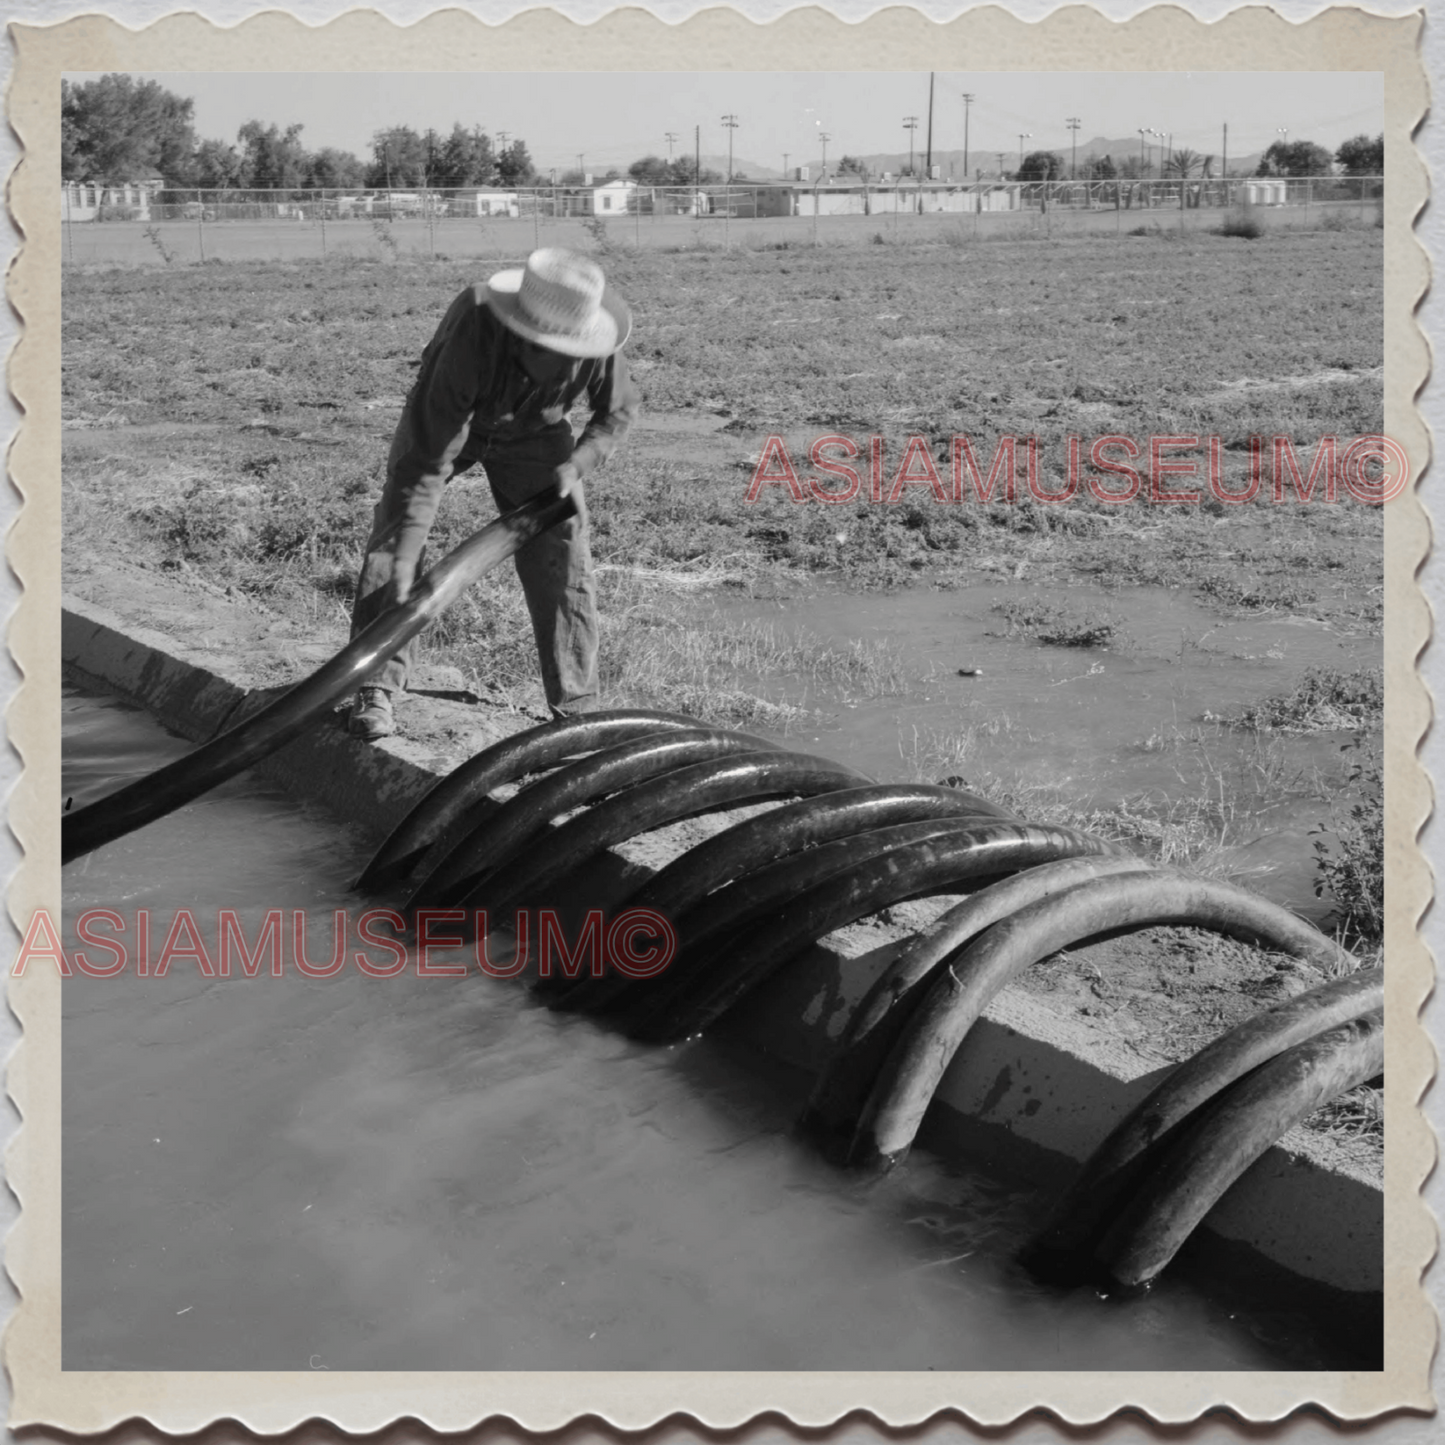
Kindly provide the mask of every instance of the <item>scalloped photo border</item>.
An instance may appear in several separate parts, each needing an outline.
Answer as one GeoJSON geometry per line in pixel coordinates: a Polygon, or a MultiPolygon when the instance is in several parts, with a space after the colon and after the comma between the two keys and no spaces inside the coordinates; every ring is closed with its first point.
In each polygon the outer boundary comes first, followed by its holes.
{"type": "Polygon", "coordinates": [[[1434,1074],[1434,1051],[1419,1021],[1434,970],[1416,926],[1431,897],[1431,876],[1416,841],[1431,808],[1430,781],[1416,758],[1431,706],[1415,664],[1430,635],[1430,613],[1415,580],[1431,536],[1416,490],[1429,458],[1429,436],[1414,401],[1428,374],[1429,351],[1414,312],[1429,282],[1429,260],[1412,227],[1427,198],[1427,171],[1411,140],[1429,102],[1419,44],[1424,14],[1393,18],[1340,6],[1298,23],[1256,6],[1207,24],[1170,5],[1119,23],[1076,5],[1029,24],[992,5],[941,24],[899,7],[847,24],[820,9],[799,9],[763,26],[725,9],[707,10],[674,27],[632,8],[581,26],[552,11],[532,11],[495,26],[453,9],[401,27],[372,11],[354,11],[318,28],[276,11],[224,29],[191,12],[134,31],[100,15],[9,29],[17,61],[7,109],[24,156],[9,180],[9,204],[23,239],[7,289],[23,330],[7,378],[25,417],[10,454],[10,473],[24,501],[6,550],[25,592],[9,628],[9,647],[25,679],[7,718],[26,771],[13,796],[9,820],[26,853],[7,900],[20,936],[37,909],[60,912],[60,377],[61,245],[59,103],[62,71],[592,71],[977,69],[984,55],[991,71],[1344,70],[1382,73],[1388,184],[1385,203],[1385,430],[1408,454],[1414,485],[1385,505],[1385,585],[1387,956],[1385,1367],[1377,1373],[1001,1372],[756,1373],[78,1372],[60,1369],[60,978],[40,967],[9,981],[9,1003],[25,1030],[7,1081],[22,1122],[6,1161],[21,1211],[5,1259],[21,1300],[3,1341],[13,1392],[11,1423],[94,1433],[136,1418],[178,1435],[226,1418],[269,1434],[318,1418],[357,1434],[409,1419],[454,1432],[500,1417],[540,1432],[589,1416],[634,1431],[683,1413],[712,1428],[732,1428],[766,1414],[816,1428],[862,1412],[889,1426],[910,1426],[944,1413],[996,1428],[1040,1409],[1078,1426],[1130,1409],[1159,1422],[1188,1422],[1219,1408],[1251,1421],[1277,1420],[1310,1405],[1348,1422],[1434,1407],[1428,1375],[1438,1327],[1420,1280],[1436,1249],[1436,1228],[1419,1194],[1436,1146],[1417,1104],[1434,1074]]]}

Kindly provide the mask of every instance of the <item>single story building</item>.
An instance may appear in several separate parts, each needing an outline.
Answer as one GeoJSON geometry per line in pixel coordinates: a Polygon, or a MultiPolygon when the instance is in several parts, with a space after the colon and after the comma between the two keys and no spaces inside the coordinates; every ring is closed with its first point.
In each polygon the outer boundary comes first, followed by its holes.
{"type": "Polygon", "coordinates": [[[452,215],[458,215],[482,217],[497,216],[517,218],[520,213],[517,192],[482,187],[459,190],[451,195],[449,208],[452,215]]]}
{"type": "Polygon", "coordinates": [[[152,186],[140,183],[128,183],[115,185],[69,182],[62,184],[62,218],[69,221],[126,220],[149,220],[152,186]]]}

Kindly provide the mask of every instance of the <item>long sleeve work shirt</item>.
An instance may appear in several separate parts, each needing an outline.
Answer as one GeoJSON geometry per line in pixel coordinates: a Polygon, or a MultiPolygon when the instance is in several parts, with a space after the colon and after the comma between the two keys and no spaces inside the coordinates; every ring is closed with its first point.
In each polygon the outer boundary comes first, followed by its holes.
{"type": "Polygon", "coordinates": [[[539,385],[523,369],[518,354],[519,339],[499,321],[486,302],[484,282],[466,288],[451,305],[422,356],[418,377],[408,398],[403,423],[404,441],[393,454],[391,484],[404,494],[406,519],[398,555],[418,554],[459,457],[480,457],[489,446],[520,440],[566,425],[569,412],[585,393],[592,414],[570,457],[582,477],[608,459],[639,412],[641,398],[620,351],[604,358],[578,359],[554,381],[539,385]]]}

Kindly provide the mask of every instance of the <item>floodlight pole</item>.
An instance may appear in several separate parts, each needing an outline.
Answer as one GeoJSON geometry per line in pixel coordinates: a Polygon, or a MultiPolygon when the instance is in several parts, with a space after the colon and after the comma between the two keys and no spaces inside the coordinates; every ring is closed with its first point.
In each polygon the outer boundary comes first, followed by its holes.
{"type": "Polygon", "coordinates": [[[962,97],[965,107],[965,149],[963,169],[965,182],[969,173],[969,119],[970,107],[975,97],[972,93],[962,93],[962,97]]]}
{"type": "Polygon", "coordinates": [[[1066,118],[1066,124],[1072,135],[1071,180],[1075,180],[1077,176],[1077,133],[1081,125],[1081,119],[1075,116],[1066,118]]]}

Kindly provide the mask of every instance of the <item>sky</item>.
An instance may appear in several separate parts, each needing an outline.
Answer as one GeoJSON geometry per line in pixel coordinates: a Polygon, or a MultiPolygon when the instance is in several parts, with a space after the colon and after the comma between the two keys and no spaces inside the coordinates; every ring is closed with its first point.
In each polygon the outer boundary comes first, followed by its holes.
{"type": "MultiPolygon", "coordinates": [[[[651,154],[668,155],[667,131],[677,136],[673,152],[691,151],[699,125],[703,155],[726,155],[729,144],[722,116],[735,115],[734,146],[739,169],[748,161],[773,170],[819,161],[825,132],[828,155],[907,152],[906,117],[917,116],[916,145],[924,150],[928,112],[929,74],[904,72],[356,74],[272,73],[146,74],[193,101],[197,134],[230,141],[248,118],[284,126],[299,122],[307,149],[335,146],[369,159],[371,134],[393,124],[448,133],[456,122],[524,140],[538,169],[583,167],[599,173],[651,154]]],[[[961,149],[964,143],[964,92],[970,93],[969,146],[980,158],[1024,149],[1069,150],[1068,116],[1080,119],[1078,139],[1135,136],[1142,126],[1172,135],[1173,145],[1219,155],[1226,122],[1231,157],[1264,150],[1286,128],[1291,139],[1310,139],[1333,151],[1346,137],[1383,130],[1382,78],[1374,72],[1292,73],[939,73],[935,78],[934,149],[961,149]]]]}

